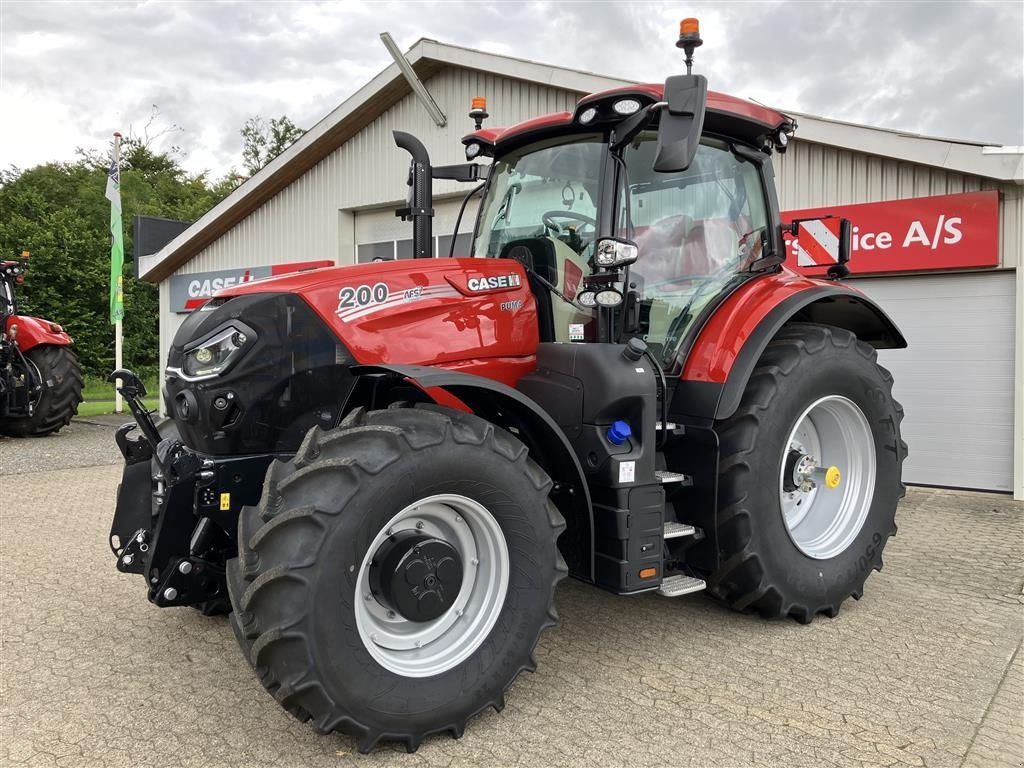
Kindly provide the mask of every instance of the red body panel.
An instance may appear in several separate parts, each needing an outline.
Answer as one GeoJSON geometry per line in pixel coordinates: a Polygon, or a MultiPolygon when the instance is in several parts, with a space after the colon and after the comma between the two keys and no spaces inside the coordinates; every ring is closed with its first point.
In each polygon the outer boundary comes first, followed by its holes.
{"type": "Polygon", "coordinates": [[[50,345],[69,346],[73,344],[72,338],[65,332],[61,326],[41,318],[27,316],[15,315],[7,318],[4,331],[10,336],[12,324],[17,326],[17,333],[15,342],[22,353],[40,345],[50,345]]]}
{"type": "Polygon", "coordinates": [[[288,292],[300,294],[344,343],[360,364],[413,364],[432,365],[484,376],[513,386],[522,375],[533,370],[539,336],[536,305],[521,264],[505,259],[442,258],[362,264],[272,278],[219,291],[214,295],[223,297],[262,292],[288,292]]]}
{"type": "Polygon", "coordinates": [[[719,307],[701,330],[685,363],[681,376],[684,380],[719,383],[725,383],[734,362],[752,332],[773,308],[794,294],[824,285],[833,288],[845,288],[856,294],[849,286],[805,277],[784,268],[781,272],[754,279],[739,288],[719,307]]]}
{"type": "MultiPolygon", "coordinates": [[[[749,101],[718,92],[708,91],[706,108],[711,111],[732,114],[775,129],[788,120],[785,116],[777,111],[749,101]]],[[[579,105],[601,100],[620,94],[629,94],[642,93],[657,101],[662,100],[664,95],[664,84],[639,84],[630,86],[625,86],[589,95],[580,100],[579,105]]]]}

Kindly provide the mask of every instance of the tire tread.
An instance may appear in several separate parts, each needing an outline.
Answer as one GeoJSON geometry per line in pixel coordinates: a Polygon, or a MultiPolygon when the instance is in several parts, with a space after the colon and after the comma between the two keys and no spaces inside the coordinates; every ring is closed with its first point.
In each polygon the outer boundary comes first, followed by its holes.
{"type": "MultiPolygon", "coordinates": [[[[516,671],[498,693],[477,710],[428,730],[401,732],[379,730],[360,720],[360,714],[331,699],[311,662],[311,638],[304,634],[302,622],[303,589],[308,578],[301,572],[314,564],[329,527],[323,520],[332,513],[309,499],[313,486],[326,482],[349,486],[352,493],[387,466],[409,453],[434,448],[448,441],[485,447],[518,465],[537,490],[547,494],[553,482],[528,456],[527,449],[515,438],[478,419],[465,419],[455,412],[419,407],[369,411],[358,408],[349,413],[337,429],[325,432],[316,427],[309,432],[291,462],[275,462],[268,472],[260,505],[242,508],[239,524],[239,557],[228,562],[228,586],[234,611],[230,619],[237,640],[264,687],[294,716],[303,721],[312,719],[318,732],[341,731],[357,738],[359,752],[368,753],[380,740],[398,740],[412,753],[430,734],[447,733],[460,739],[468,720],[491,706],[499,712],[504,706],[504,693],[520,673],[536,669],[534,653],[541,632],[557,621],[553,591],[568,571],[560,554],[549,585],[547,618],[517,664],[516,671]],[[304,669],[302,676],[283,679],[288,670],[304,669]]],[[[547,519],[553,539],[565,529],[566,523],[553,503],[547,501],[547,519]]]]}
{"type": "MultiPolygon", "coordinates": [[[[896,533],[895,524],[886,534],[869,569],[847,595],[832,603],[815,605],[784,601],[782,587],[768,580],[761,555],[753,545],[751,511],[744,505],[748,498],[745,482],[754,471],[757,434],[761,426],[760,414],[771,408],[774,395],[785,387],[785,379],[795,371],[803,360],[823,350],[829,345],[842,349],[852,348],[878,369],[891,400],[893,379],[892,374],[878,364],[876,350],[846,330],[818,324],[790,323],[783,327],[768,345],[751,376],[739,408],[733,416],[716,426],[722,450],[719,467],[719,507],[717,531],[721,560],[719,567],[708,579],[709,592],[723,600],[736,610],[757,612],[768,618],[790,617],[803,624],[810,623],[818,612],[831,617],[838,614],[842,602],[848,597],[860,598],[868,573],[882,568],[881,554],[888,539],[896,533]]],[[[897,433],[903,417],[903,408],[893,399],[897,433]]],[[[906,444],[901,438],[898,460],[902,463],[908,453],[906,444]]],[[[901,498],[906,494],[902,481],[897,494],[901,498]]]]}

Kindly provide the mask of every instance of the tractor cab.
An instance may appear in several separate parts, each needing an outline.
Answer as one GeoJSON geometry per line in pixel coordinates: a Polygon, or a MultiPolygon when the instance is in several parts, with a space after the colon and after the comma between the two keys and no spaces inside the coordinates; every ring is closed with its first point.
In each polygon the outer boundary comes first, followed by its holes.
{"type": "Polygon", "coordinates": [[[471,113],[478,129],[463,139],[467,158],[492,157],[473,243],[473,256],[515,259],[524,265],[537,300],[540,342],[622,341],[641,338],[665,370],[679,372],[703,319],[742,283],[783,263],[785,251],[770,160],[772,150],[785,151],[796,122],[777,111],[708,90],[705,77],[691,74],[693,50],[702,43],[695,25],[682,31],[678,45],[686,52],[687,75],[669,77],[663,85],[636,85],[593,94],[582,99],[574,111],[539,117],[506,129],[482,129],[486,103],[478,98],[471,113]]]}
{"type": "MultiPolygon", "coordinates": [[[[763,170],[766,156],[750,147],[741,155],[736,141],[713,135],[703,135],[687,168],[667,173],[653,170],[658,148],[658,131],[648,127],[617,148],[611,143],[615,124],[600,132],[575,132],[527,143],[494,159],[473,245],[473,255],[516,259],[526,266],[538,302],[542,341],[594,341],[638,336],[652,348],[666,369],[679,366],[681,343],[703,309],[747,276],[780,263],[782,246],[772,226],[773,189],[763,170]],[[600,242],[606,251],[635,250],[635,262],[603,268],[596,256],[600,242]],[[599,311],[603,306],[615,310],[602,332],[599,311]]],[[[639,100],[628,96],[615,101],[639,105],[639,100]]]]}

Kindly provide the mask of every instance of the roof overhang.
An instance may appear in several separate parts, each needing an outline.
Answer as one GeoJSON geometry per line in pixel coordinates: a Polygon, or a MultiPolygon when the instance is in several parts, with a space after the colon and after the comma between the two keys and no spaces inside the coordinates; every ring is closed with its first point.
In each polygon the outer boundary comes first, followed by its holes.
{"type": "Polygon", "coordinates": [[[849,123],[797,112],[786,111],[798,121],[796,137],[799,141],[824,144],[863,153],[898,159],[910,163],[934,167],[953,172],[983,177],[1019,185],[1024,184],[1024,149],[1017,147],[991,147],[981,143],[933,137],[913,133],[849,123]]]}

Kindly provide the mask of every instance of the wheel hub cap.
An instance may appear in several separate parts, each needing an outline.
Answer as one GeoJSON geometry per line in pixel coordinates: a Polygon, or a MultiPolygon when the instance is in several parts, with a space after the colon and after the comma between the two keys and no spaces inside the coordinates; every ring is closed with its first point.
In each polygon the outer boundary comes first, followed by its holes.
{"type": "Polygon", "coordinates": [[[357,629],[366,651],[383,667],[404,677],[425,677],[443,673],[461,663],[485,641],[501,614],[510,577],[509,551],[502,528],[490,511],[476,500],[457,494],[440,494],[418,500],[396,513],[371,541],[357,573],[354,607],[357,629]]]}
{"type": "Polygon", "coordinates": [[[439,617],[453,605],[462,585],[463,567],[458,551],[447,541],[414,531],[404,530],[391,535],[378,551],[370,567],[370,589],[377,600],[410,621],[425,622],[439,617]]]}

